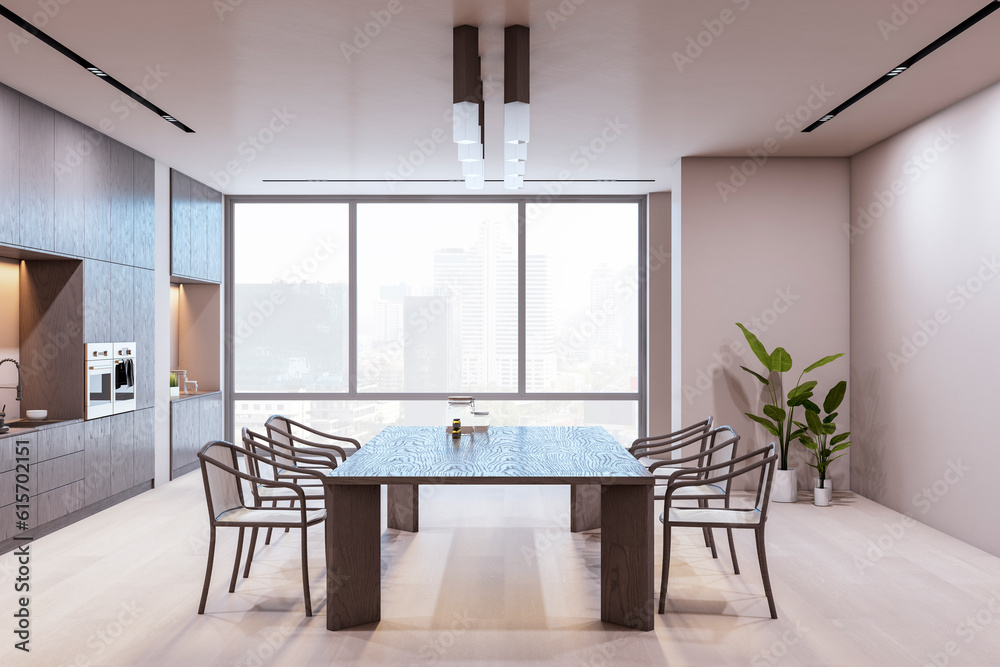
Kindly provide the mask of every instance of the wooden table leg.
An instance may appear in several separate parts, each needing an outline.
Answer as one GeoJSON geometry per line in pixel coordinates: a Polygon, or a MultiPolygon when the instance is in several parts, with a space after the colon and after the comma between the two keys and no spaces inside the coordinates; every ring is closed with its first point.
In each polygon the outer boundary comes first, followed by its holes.
{"type": "Polygon", "coordinates": [[[419,520],[419,485],[387,485],[387,522],[388,528],[411,532],[418,532],[419,520]]]}
{"type": "Polygon", "coordinates": [[[654,556],[653,543],[653,485],[602,485],[601,507],[601,621],[646,631],[653,630],[654,614],[656,610],[653,587],[654,556]]]}
{"type": "Polygon", "coordinates": [[[327,630],[337,630],[380,621],[381,565],[380,549],[381,535],[381,491],[379,485],[326,484],[325,490],[327,511],[326,532],[327,630]]]}
{"type": "Polygon", "coordinates": [[[571,532],[578,532],[596,529],[601,527],[601,486],[594,484],[582,484],[580,485],[571,485],[570,514],[571,532]]]}

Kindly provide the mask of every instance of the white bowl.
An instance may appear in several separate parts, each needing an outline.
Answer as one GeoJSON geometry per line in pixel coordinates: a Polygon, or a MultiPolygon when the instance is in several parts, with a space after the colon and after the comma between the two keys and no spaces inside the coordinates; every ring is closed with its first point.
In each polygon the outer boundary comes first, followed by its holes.
{"type": "Polygon", "coordinates": [[[32,420],[44,420],[47,416],[47,410],[27,410],[25,413],[27,419],[32,420]]]}

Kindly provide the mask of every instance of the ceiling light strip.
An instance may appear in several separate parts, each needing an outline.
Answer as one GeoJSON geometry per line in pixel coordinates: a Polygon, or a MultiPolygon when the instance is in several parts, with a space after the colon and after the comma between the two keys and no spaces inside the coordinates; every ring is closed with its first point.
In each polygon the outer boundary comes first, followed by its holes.
{"type": "Polygon", "coordinates": [[[1000,0],[994,0],[980,10],[890,71],[806,128],[801,132],[808,133],[827,123],[843,111],[904,72],[942,46],[955,38],[996,11],[1000,8],[1000,0]]]}
{"type": "Polygon", "coordinates": [[[87,71],[97,76],[166,121],[188,133],[194,133],[194,130],[143,97],[104,71],[85,59],[32,24],[2,5],[0,5],[0,15],[32,35],[67,58],[78,64],[87,71]]]}

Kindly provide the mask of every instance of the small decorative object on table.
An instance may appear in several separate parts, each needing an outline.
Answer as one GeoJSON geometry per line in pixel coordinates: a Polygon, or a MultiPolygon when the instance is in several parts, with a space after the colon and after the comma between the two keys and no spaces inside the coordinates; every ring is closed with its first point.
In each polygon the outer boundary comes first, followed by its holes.
{"type": "Polygon", "coordinates": [[[453,439],[457,439],[461,437],[462,431],[461,419],[454,419],[452,424],[451,435],[453,439]]]}
{"type": "Polygon", "coordinates": [[[488,431],[489,423],[489,412],[484,410],[473,412],[473,432],[482,432],[484,433],[488,431]]]}
{"type": "Polygon", "coordinates": [[[468,433],[472,432],[473,428],[472,426],[473,422],[472,416],[475,408],[475,399],[471,396],[452,396],[448,397],[448,404],[446,416],[446,423],[451,425],[449,431],[452,427],[457,419],[460,423],[464,418],[468,425],[463,427],[461,432],[468,433]]]}
{"type": "Polygon", "coordinates": [[[184,383],[184,387],[185,395],[190,395],[197,394],[198,389],[198,385],[197,381],[191,380],[186,380],[184,383]]]}

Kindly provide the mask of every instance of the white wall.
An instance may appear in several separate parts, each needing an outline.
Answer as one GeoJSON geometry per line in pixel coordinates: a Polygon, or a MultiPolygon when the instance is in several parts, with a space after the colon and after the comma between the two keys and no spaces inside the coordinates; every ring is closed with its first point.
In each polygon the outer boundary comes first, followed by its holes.
{"type": "Polygon", "coordinates": [[[999,556],[1000,536],[996,519],[1000,451],[991,422],[997,413],[1000,327],[1000,198],[998,159],[1000,152],[1000,86],[994,86],[853,157],[852,162],[851,328],[853,400],[852,408],[858,440],[851,465],[855,489],[872,499],[999,556]]]}
{"type": "MultiPolygon", "coordinates": [[[[676,427],[714,415],[717,425],[729,424],[742,436],[741,452],[766,444],[774,438],[744,416],[745,411],[760,413],[759,383],[739,368],[741,364],[757,370],[759,363],[747,347],[735,322],[742,322],[757,333],[768,350],[780,345],[790,352],[797,372],[825,355],[849,352],[849,243],[842,227],[849,217],[849,160],[837,158],[772,158],[761,166],[746,158],[684,158],[675,165],[673,201],[673,316],[674,423],[676,427]],[[742,168],[751,175],[744,182],[733,173],[742,168]],[[736,189],[720,187],[720,183],[741,184],[736,189]]],[[[811,373],[823,395],[836,382],[849,376],[847,357],[811,373]]],[[[805,449],[794,443],[790,465],[799,465],[799,488],[811,487],[812,471],[803,464],[805,449]]],[[[850,468],[845,458],[831,467],[835,488],[847,488],[850,468]]],[[[844,430],[851,428],[846,401],[837,424],[844,430]]]]}
{"type": "Polygon", "coordinates": [[[155,167],[155,217],[156,223],[155,268],[155,317],[156,329],[155,352],[155,377],[156,381],[155,398],[156,411],[155,460],[155,483],[159,486],[170,480],[170,415],[169,392],[171,310],[170,305],[170,178],[169,167],[157,161],[155,167]]]}

